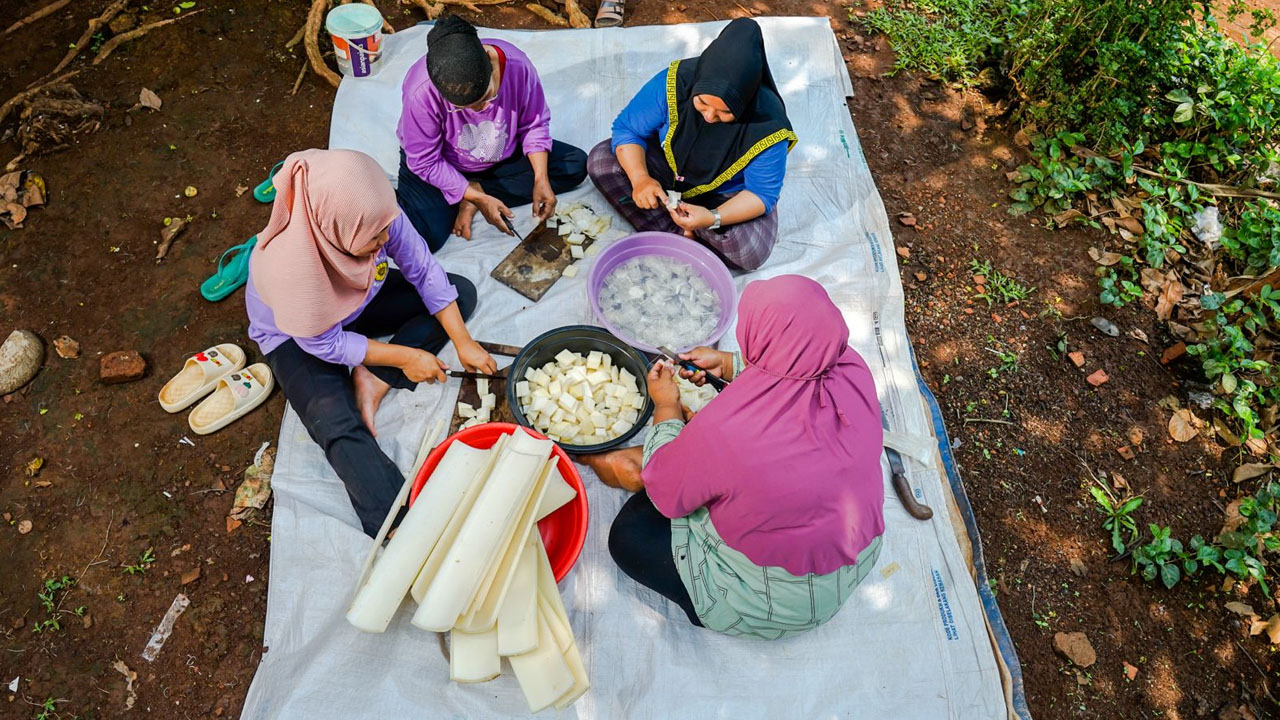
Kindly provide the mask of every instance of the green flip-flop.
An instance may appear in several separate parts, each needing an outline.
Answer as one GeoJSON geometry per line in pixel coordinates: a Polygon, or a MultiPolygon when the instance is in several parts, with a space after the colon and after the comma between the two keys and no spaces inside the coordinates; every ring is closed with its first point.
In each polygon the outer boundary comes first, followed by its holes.
{"type": "Polygon", "coordinates": [[[254,198],[260,202],[265,203],[269,203],[273,202],[276,194],[276,189],[273,183],[274,175],[281,169],[284,160],[274,165],[268,175],[267,179],[261,182],[253,191],[254,198]]]}
{"type": "Polygon", "coordinates": [[[249,260],[251,252],[257,241],[256,234],[244,243],[232,247],[225,251],[219,259],[217,271],[202,284],[200,290],[203,297],[210,302],[217,302],[224,299],[247,282],[249,274],[249,260]]]}

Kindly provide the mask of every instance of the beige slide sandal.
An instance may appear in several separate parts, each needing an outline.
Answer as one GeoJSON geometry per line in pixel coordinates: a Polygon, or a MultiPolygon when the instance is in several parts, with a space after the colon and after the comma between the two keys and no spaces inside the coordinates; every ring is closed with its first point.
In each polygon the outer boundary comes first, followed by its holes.
{"type": "Polygon", "coordinates": [[[187,359],[182,370],[165,384],[158,394],[159,403],[168,412],[173,413],[183,410],[214,390],[221,378],[244,367],[247,357],[242,349],[232,343],[223,343],[207,349],[187,359]]]}
{"type": "Polygon", "coordinates": [[[242,370],[234,372],[220,379],[214,392],[194,408],[189,417],[189,427],[196,433],[202,435],[217,431],[256,408],[268,397],[274,386],[274,378],[266,363],[255,363],[242,370]]]}

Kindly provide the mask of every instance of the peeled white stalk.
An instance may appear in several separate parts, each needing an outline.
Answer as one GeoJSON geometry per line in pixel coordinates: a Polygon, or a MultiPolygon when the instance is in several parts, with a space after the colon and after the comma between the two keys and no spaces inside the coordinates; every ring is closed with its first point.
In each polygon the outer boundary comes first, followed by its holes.
{"type": "Polygon", "coordinates": [[[454,682],[465,683],[475,683],[486,682],[499,676],[501,672],[501,659],[498,653],[496,629],[475,634],[454,629],[450,634],[450,677],[454,682]]]}
{"type": "Polygon", "coordinates": [[[416,576],[443,532],[478,473],[486,464],[490,451],[477,449],[460,442],[453,442],[449,447],[415,502],[410,507],[398,529],[375,564],[367,582],[359,589],[345,617],[352,625],[365,632],[380,633],[385,631],[416,576]]]}
{"type": "Polygon", "coordinates": [[[532,535],[538,533],[536,526],[525,540],[526,547],[518,562],[509,588],[500,610],[497,622],[498,654],[504,656],[526,653],[535,649],[538,640],[537,607],[539,594],[537,588],[537,541],[532,535]]]}
{"type": "Polygon", "coordinates": [[[552,471],[547,482],[547,488],[538,510],[537,518],[538,522],[571,501],[576,497],[577,492],[563,477],[556,466],[552,471]]]}
{"type": "Polygon", "coordinates": [[[413,625],[422,629],[440,632],[448,631],[471,602],[489,564],[505,531],[514,520],[551,451],[552,441],[537,439],[522,431],[515,431],[507,445],[507,451],[497,463],[477,498],[441,566],[433,578],[412,621],[413,625]]]}
{"type": "Polygon", "coordinates": [[[499,459],[505,455],[509,437],[504,434],[490,450],[484,466],[477,472],[473,482],[459,502],[455,511],[413,582],[410,592],[415,601],[421,603],[428,587],[438,570],[466,519],[480,491],[486,483],[493,468],[499,459]]]}
{"type": "Polygon", "coordinates": [[[575,686],[575,678],[555,640],[547,622],[543,620],[539,611],[538,647],[529,653],[510,656],[508,660],[524,694],[531,713],[536,713],[552,705],[575,686]]]}
{"type": "Polygon", "coordinates": [[[538,580],[537,584],[540,608],[545,621],[550,627],[566,664],[574,678],[574,685],[557,699],[555,704],[558,709],[564,709],[574,702],[589,689],[589,679],[573,636],[572,631],[545,548],[540,535],[535,539],[536,545],[535,556],[538,560],[538,580]]]}
{"type": "Polygon", "coordinates": [[[478,590],[464,619],[458,623],[463,629],[473,632],[492,628],[496,622],[501,605],[510,585],[513,573],[526,544],[530,528],[534,525],[536,514],[544,495],[549,474],[554,469],[557,458],[553,456],[545,461],[542,469],[515,522],[511,524],[478,590]]]}

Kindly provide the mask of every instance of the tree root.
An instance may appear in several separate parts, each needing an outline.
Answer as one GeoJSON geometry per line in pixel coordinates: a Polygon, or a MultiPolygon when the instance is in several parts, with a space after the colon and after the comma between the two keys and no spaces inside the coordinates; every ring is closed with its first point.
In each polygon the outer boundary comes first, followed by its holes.
{"type": "MultiPolygon", "coordinates": [[[[382,29],[385,34],[394,34],[395,29],[384,16],[382,24],[382,29]]],[[[376,8],[376,6],[372,0],[360,0],[365,4],[372,6],[376,8]]]]}
{"type": "Polygon", "coordinates": [[[570,25],[567,19],[542,5],[535,3],[528,3],[526,7],[530,12],[549,23],[562,27],[569,27],[570,25]]]}
{"type": "Polygon", "coordinates": [[[316,74],[331,84],[334,88],[338,87],[342,78],[325,64],[320,52],[318,38],[323,18],[329,5],[329,0],[313,0],[306,24],[305,41],[306,51],[311,67],[316,74]]]}
{"type": "Polygon", "coordinates": [[[35,95],[51,86],[62,82],[80,73],[80,70],[75,70],[57,77],[53,79],[22,91],[0,106],[0,123],[2,123],[14,107],[28,98],[35,95]]]}
{"type": "Polygon", "coordinates": [[[304,22],[298,29],[288,42],[286,42],[285,47],[286,50],[290,50],[303,40],[307,27],[307,23],[304,22]]]}
{"type": "Polygon", "coordinates": [[[6,36],[59,10],[69,4],[71,0],[55,0],[55,1],[35,11],[6,28],[0,36],[6,36]]]}
{"type": "Polygon", "coordinates": [[[564,0],[565,12],[568,18],[570,25],[575,28],[588,28],[592,27],[592,22],[582,11],[579,6],[577,0],[564,0]]]}
{"type": "Polygon", "coordinates": [[[103,45],[91,63],[97,65],[107,58],[114,50],[122,44],[147,34],[152,30],[181,20],[205,11],[206,7],[187,12],[177,17],[151,23],[113,37],[103,45]]]}
{"type": "Polygon", "coordinates": [[[442,14],[445,8],[443,4],[436,2],[431,2],[428,0],[410,0],[411,3],[423,10],[429,20],[435,20],[442,14]]]}
{"type": "Polygon", "coordinates": [[[129,0],[117,0],[110,5],[96,18],[90,20],[86,30],[63,58],[48,74],[56,74],[72,62],[82,49],[87,46],[92,36],[108,23],[122,10],[127,6],[129,0]]]}

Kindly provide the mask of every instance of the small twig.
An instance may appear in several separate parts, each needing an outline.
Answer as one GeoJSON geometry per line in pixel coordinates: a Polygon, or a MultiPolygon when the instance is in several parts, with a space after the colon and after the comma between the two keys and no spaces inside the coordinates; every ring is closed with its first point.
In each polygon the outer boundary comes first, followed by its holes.
{"type": "Polygon", "coordinates": [[[89,42],[93,35],[106,25],[122,10],[127,6],[129,0],[116,0],[104,10],[102,14],[90,21],[86,30],[59,63],[48,74],[56,74],[69,64],[89,42]]]}
{"type": "MultiPolygon", "coordinates": [[[[109,520],[104,537],[104,541],[102,546],[97,554],[82,570],[76,578],[74,585],[79,586],[80,581],[83,577],[89,568],[96,564],[98,560],[102,555],[109,542],[111,527],[114,521],[114,510],[112,510],[110,515],[109,520]]],[[[66,598],[70,593],[65,591],[54,610],[59,610],[66,598]]]]}
{"type": "Polygon", "coordinates": [[[1246,649],[1238,640],[1233,640],[1237,646],[1263,678],[1263,689],[1267,696],[1274,704],[1278,701],[1271,695],[1267,681],[1268,676],[1264,670],[1259,666],[1246,649]]]}
{"type": "Polygon", "coordinates": [[[306,51],[310,65],[315,73],[328,82],[335,88],[339,86],[341,77],[326,65],[320,52],[318,36],[323,18],[329,4],[329,0],[313,0],[306,24],[306,31],[304,36],[306,51]]]}
{"type": "Polygon", "coordinates": [[[987,423],[1007,425],[1017,427],[1016,423],[1010,421],[998,419],[976,418],[964,418],[964,424],[975,423],[987,423]]]}
{"type": "Polygon", "coordinates": [[[201,495],[209,493],[221,493],[230,492],[230,490],[226,488],[211,488],[207,489],[192,491],[188,494],[193,495],[201,495]]]}
{"type": "Polygon", "coordinates": [[[6,36],[59,10],[69,4],[71,0],[55,0],[55,1],[37,10],[6,28],[0,36],[6,36]]]}
{"type": "Polygon", "coordinates": [[[80,70],[75,70],[64,74],[46,82],[27,89],[19,93],[2,105],[0,105],[0,123],[2,123],[12,109],[26,99],[40,92],[49,86],[62,82],[74,76],[79,74],[80,70]]]}
{"type": "Polygon", "coordinates": [[[309,65],[308,61],[304,60],[296,79],[289,94],[292,96],[296,95],[304,78],[309,65]]]}
{"type": "Polygon", "coordinates": [[[188,12],[177,17],[151,23],[128,32],[123,33],[112,38],[104,44],[92,62],[93,65],[97,65],[107,58],[119,45],[147,34],[152,30],[187,18],[205,11],[207,7],[188,12]]]}
{"type": "Polygon", "coordinates": [[[307,27],[307,23],[304,22],[298,29],[288,42],[286,42],[285,47],[286,50],[290,50],[303,40],[307,27]]]}

